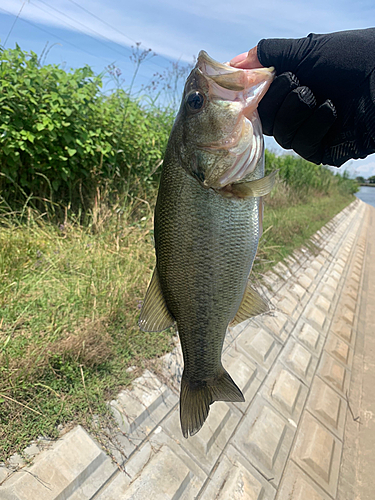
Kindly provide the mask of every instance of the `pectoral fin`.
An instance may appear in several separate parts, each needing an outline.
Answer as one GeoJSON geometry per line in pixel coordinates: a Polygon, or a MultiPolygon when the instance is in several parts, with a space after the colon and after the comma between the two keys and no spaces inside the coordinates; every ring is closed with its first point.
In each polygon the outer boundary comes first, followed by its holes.
{"type": "Polygon", "coordinates": [[[141,330],[147,332],[160,332],[172,326],[175,321],[169,311],[162,292],[159,280],[157,269],[155,268],[150,284],[147,291],[138,322],[138,324],[141,330]]]}
{"type": "Polygon", "coordinates": [[[230,324],[230,326],[234,326],[250,318],[266,312],[269,310],[269,307],[265,300],[261,297],[257,291],[251,287],[249,283],[248,283],[240,306],[234,318],[230,324]]]}
{"type": "Polygon", "coordinates": [[[232,184],[224,188],[234,196],[240,198],[255,197],[259,197],[264,196],[269,193],[272,189],[275,183],[275,178],[278,171],[276,170],[269,175],[260,179],[241,183],[232,184]]]}

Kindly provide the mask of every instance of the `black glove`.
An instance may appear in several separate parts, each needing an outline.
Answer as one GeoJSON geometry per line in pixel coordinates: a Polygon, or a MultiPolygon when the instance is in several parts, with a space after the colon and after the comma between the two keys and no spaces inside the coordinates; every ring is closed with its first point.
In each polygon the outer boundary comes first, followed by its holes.
{"type": "Polygon", "coordinates": [[[286,149],[292,148],[303,157],[313,162],[339,166],[349,159],[356,158],[363,158],[375,151],[375,27],[364,30],[347,31],[323,35],[313,34],[301,39],[264,39],[259,42],[257,50],[258,59],[263,66],[274,66],[278,75],[259,105],[259,111],[265,135],[273,135],[279,144],[286,149]]]}

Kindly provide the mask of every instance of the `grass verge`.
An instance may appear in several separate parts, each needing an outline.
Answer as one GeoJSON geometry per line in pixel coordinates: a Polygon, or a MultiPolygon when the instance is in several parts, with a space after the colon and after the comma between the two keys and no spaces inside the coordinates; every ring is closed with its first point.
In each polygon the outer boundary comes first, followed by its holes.
{"type": "Polygon", "coordinates": [[[273,207],[270,199],[267,207],[267,200],[266,201],[263,226],[264,230],[263,235],[260,241],[256,260],[254,264],[254,270],[260,272],[265,272],[278,262],[290,255],[293,251],[306,243],[312,235],[356,198],[354,195],[343,194],[336,190],[327,196],[317,195],[312,197],[307,201],[292,205],[284,205],[280,207],[273,207]]]}
{"type": "MultiPolygon", "coordinates": [[[[168,351],[172,344],[172,332],[144,333],[139,331],[136,321],[154,264],[154,256],[151,212],[137,220],[120,217],[116,211],[108,213],[102,226],[97,223],[85,229],[73,223],[65,223],[57,227],[30,211],[26,222],[20,223],[16,217],[3,217],[0,221],[0,462],[6,460],[11,454],[21,451],[31,440],[41,436],[57,437],[62,426],[79,423],[88,429],[92,428],[93,414],[108,418],[107,402],[132,380],[149,361],[168,351]],[[127,371],[131,366],[139,369],[127,371]]],[[[329,196],[315,196],[308,202],[278,207],[270,199],[265,211],[264,233],[255,267],[256,272],[263,272],[306,242],[310,236],[355,198],[336,192],[329,196]]]]}

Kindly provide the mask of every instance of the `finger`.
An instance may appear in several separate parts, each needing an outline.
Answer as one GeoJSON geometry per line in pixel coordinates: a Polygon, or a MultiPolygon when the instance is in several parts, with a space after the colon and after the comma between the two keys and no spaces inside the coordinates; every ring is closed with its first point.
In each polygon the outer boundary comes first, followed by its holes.
{"type": "Polygon", "coordinates": [[[301,156],[306,159],[315,163],[320,164],[323,156],[323,148],[322,143],[323,139],[331,128],[337,117],[336,110],[333,104],[330,100],[327,100],[314,111],[311,117],[304,123],[302,125],[295,135],[291,147],[301,156]]]}
{"type": "Polygon", "coordinates": [[[298,130],[305,121],[310,118],[316,105],[316,98],[308,87],[302,86],[289,93],[282,104],[276,116],[274,126],[274,136],[276,141],[285,149],[291,149],[293,140],[298,130]]]}
{"type": "Polygon", "coordinates": [[[248,54],[248,52],[245,52],[238,55],[232,59],[231,59],[229,64],[232,66],[237,67],[237,64],[239,64],[243,62],[246,58],[248,54]]]}
{"type": "Polygon", "coordinates": [[[249,69],[260,68],[264,66],[259,62],[257,52],[257,47],[254,47],[247,52],[239,55],[234,58],[230,61],[230,65],[242,69],[249,69]]]}
{"type": "Polygon", "coordinates": [[[274,124],[276,116],[281,106],[288,94],[299,86],[299,82],[295,75],[289,72],[280,75],[274,80],[266,94],[260,102],[258,106],[258,109],[262,124],[264,134],[269,135],[274,135],[274,124]]]}

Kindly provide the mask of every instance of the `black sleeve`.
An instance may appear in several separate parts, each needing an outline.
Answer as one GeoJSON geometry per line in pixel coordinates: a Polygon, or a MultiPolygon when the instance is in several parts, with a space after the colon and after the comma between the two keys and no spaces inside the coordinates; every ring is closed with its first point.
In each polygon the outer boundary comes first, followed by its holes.
{"type": "Polygon", "coordinates": [[[309,152],[311,161],[339,166],[350,158],[362,158],[375,151],[375,28],[326,34],[312,34],[300,39],[264,39],[258,43],[258,58],[263,66],[274,66],[278,76],[261,103],[260,114],[262,121],[268,121],[265,132],[274,136],[283,147],[298,149],[309,152]],[[315,131],[320,140],[319,147],[307,146],[308,136],[315,131]],[[300,124],[294,126],[287,123],[298,118],[294,111],[298,109],[300,124]],[[290,91],[286,92],[286,79],[290,81],[290,91]],[[271,101],[272,95],[278,94],[278,99],[271,101]],[[289,137],[284,137],[285,126],[289,137]],[[311,105],[313,95],[316,101],[311,105]],[[300,107],[303,101],[305,110],[300,107]],[[307,130],[299,131],[301,127],[307,130]]]}

